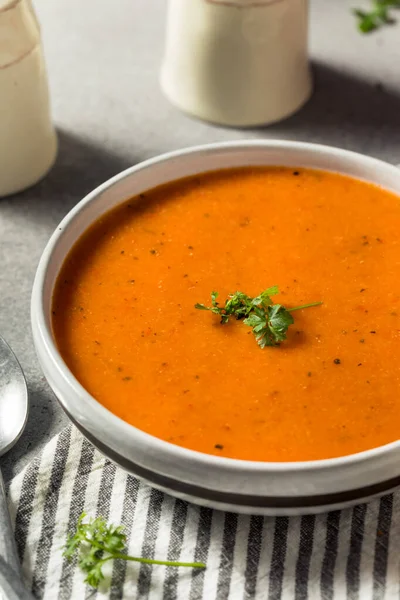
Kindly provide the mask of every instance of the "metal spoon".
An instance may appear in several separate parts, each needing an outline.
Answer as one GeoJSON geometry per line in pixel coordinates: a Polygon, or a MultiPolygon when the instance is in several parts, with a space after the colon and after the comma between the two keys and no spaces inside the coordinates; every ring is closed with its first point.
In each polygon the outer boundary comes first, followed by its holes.
{"type": "MultiPolygon", "coordinates": [[[[0,457],[8,451],[16,442],[22,433],[26,423],[28,411],[28,393],[25,378],[19,363],[11,349],[0,335],[0,457]]],[[[5,592],[7,600],[20,600],[33,597],[23,588],[20,565],[18,557],[8,509],[3,481],[0,470],[0,599],[5,592]]]]}

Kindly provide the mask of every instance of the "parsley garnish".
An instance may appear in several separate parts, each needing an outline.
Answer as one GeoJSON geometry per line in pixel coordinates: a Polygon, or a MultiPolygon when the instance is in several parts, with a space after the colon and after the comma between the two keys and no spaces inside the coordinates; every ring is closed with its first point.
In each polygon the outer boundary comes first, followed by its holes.
{"type": "Polygon", "coordinates": [[[70,560],[79,551],[78,560],[79,567],[86,575],[85,581],[92,587],[97,587],[104,578],[102,567],[106,561],[118,559],[143,563],[179,567],[206,568],[204,563],[189,563],[157,560],[130,556],[125,553],[126,536],[123,532],[123,526],[108,525],[102,517],[91,519],[84,524],[83,519],[87,516],[83,512],[78,520],[75,534],[69,536],[64,551],[64,556],[70,560]]]}
{"type": "Polygon", "coordinates": [[[363,33],[368,33],[377,29],[383,25],[392,24],[396,22],[391,15],[390,9],[395,8],[400,8],[400,0],[373,0],[372,3],[371,10],[367,11],[358,9],[354,10],[354,14],[358,19],[358,28],[363,33]]]}
{"type": "Polygon", "coordinates": [[[294,322],[291,313],[298,310],[320,305],[323,302],[316,302],[288,309],[282,305],[273,303],[270,297],[279,293],[279,289],[276,285],[265,290],[257,297],[253,298],[241,292],[237,292],[230,294],[225,302],[225,305],[221,307],[217,301],[218,293],[214,291],[211,294],[211,306],[206,306],[203,304],[195,303],[195,308],[201,310],[206,310],[219,315],[221,319],[221,324],[226,324],[229,320],[230,316],[234,316],[237,320],[242,320],[245,325],[251,327],[260,348],[268,346],[276,346],[286,339],[287,330],[294,322]]]}

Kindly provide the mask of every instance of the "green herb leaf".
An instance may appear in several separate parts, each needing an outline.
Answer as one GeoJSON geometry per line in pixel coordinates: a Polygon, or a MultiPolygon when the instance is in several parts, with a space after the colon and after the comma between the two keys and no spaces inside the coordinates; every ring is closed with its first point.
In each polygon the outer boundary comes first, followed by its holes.
{"type": "Polygon", "coordinates": [[[215,299],[217,296],[216,292],[212,292],[211,296],[212,300],[212,306],[208,307],[203,304],[195,304],[195,308],[219,313],[221,320],[221,324],[227,323],[230,316],[234,316],[237,320],[243,319],[243,323],[251,328],[258,344],[262,348],[269,346],[276,346],[286,339],[288,327],[295,322],[290,312],[320,305],[323,302],[316,302],[288,309],[279,304],[273,304],[271,297],[279,293],[278,285],[268,288],[257,297],[252,298],[242,292],[237,292],[229,295],[223,307],[218,306],[216,312],[215,299]]]}
{"type": "Polygon", "coordinates": [[[252,299],[252,305],[256,306],[261,305],[265,307],[271,305],[272,303],[271,296],[279,294],[279,290],[278,286],[273,286],[269,288],[268,288],[258,296],[256,298],[252,299]]]}
{"type": "Polygon", "coordinates": [[[182,567],[205,568],[205,563],[188,563],[172,561],[166,561],[129,556],[125,554],[126,538],[122,526],[108,525],[104,519],[100,517],[83,522],[86,516],[84,512],[78,519],[75,534],[68,536],[63,555],[70,560],[78,553],[78,565],[86,575],[85,582],[96,588],[104,577],[102,569],[105,562],[116,559],[162,565],[182,567]]]}
{"type": "Polygon", "coordinates": [[[284,341],[286,338],[286,334],[288,327],[294,323],[294,319],[288,310],[281,305],[277,304],[272,306],[268,307],[269,315],[269,327],[271,331],[275,337],[277,341],[284,341]]]}
{"type": "Polygon", "coordinates": [[[400,8],[400,0],[372,0],[371,10],[368,11],[357,9],[353,11],[358,20],[358,28],[363,33],[368,33],[373,31],[384,25],[396,23],[394,19],[391,15],[390,9],[400,8]]]}

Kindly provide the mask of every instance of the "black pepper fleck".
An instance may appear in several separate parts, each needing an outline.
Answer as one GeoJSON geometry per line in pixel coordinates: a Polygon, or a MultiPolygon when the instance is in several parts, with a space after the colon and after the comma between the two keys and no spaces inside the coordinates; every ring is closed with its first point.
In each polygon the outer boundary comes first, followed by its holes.
{"type": "Polygon", "coordinates": [[[215,450],[216,449],[222,450],[224,447],[223,445],[219,444],[215,444],[214,448],[215,446],[215,450]]]}
{"type": "Polygon", "coordinates": [[[341,364],[341,360],[339,358],[335,358],[333,362],[338,365],[341,364]]]}

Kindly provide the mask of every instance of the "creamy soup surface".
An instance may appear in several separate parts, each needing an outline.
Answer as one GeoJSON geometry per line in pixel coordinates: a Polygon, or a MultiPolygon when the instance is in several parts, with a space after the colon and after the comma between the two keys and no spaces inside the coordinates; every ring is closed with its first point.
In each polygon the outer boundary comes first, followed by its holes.
{"type": "Polygon", "coordinates": [[[62,356],[76,378],[105,407],[134,426],[168,442],[209,454],[260,461],[296,461],[331,458],[365,450],[399,439],[400,424],[400,198],[375,186],[332,173],[299,168],[268,168],[261,167],[218,171],[178,181],[149,191],[106,214],[91,227],[72,249],[59,275],[53,298],[53,331],[62,356]],[[278,347],[259,348],[249,327],[234,319],[222,326],[217,315],[194,309],[195,303],[210,304],[210,291],[219,291],[221,303],[237,289],[253,297],[271,285],[278,285],[281,293],[273,299],[288,308],[320,300],[324,305],[292,313],[296,323],[288,329],[288,339],[278,347]]]}

